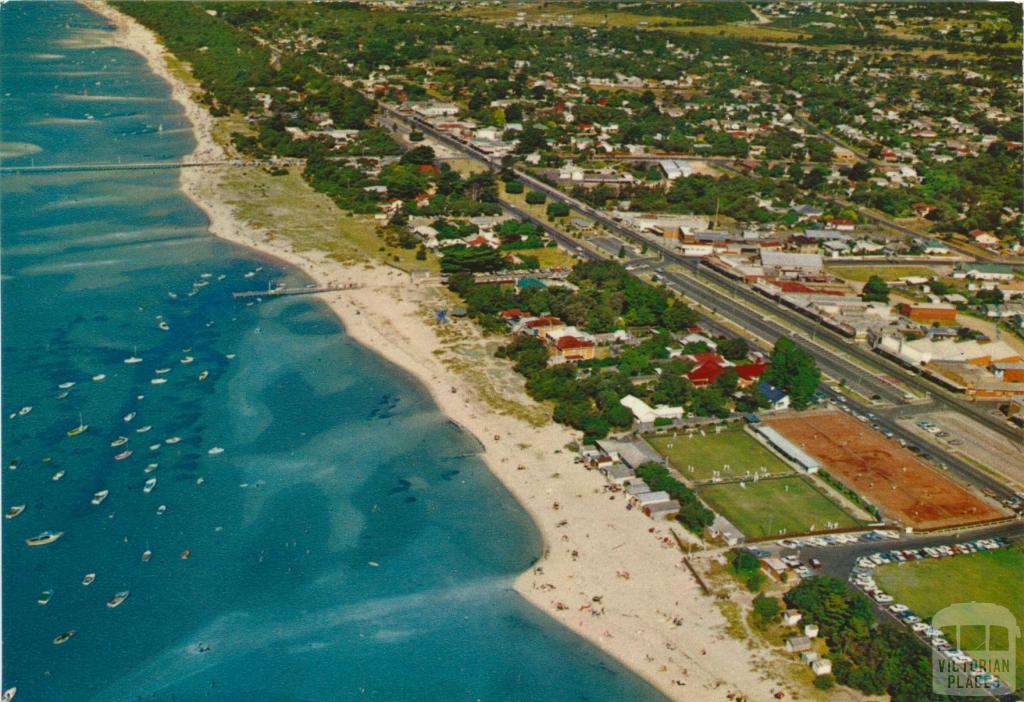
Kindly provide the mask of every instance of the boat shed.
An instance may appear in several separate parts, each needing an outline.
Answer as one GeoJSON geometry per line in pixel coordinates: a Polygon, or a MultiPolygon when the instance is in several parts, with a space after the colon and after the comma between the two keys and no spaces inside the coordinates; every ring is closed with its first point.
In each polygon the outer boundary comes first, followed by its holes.
{"type": "Polygon", "coordinates": [[[814,458],[809,455],[774,429],[761,423],[753,429],[768,442],[774,448],[791,460],[795,462],[809,474],[817,473],[821,468],[821,464],[814,458]]]}

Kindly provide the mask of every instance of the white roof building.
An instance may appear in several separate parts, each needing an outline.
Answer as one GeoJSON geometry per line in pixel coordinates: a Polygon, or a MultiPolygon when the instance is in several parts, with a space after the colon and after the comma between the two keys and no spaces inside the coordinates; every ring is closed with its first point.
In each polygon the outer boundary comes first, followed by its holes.
{"type": "Polygon", "coordinates": [[[653,408],[648,405],[642,400],[632,395],[628,395],[619,400],[622,405],[631,410],[636,420],[642,423],[652,423],[658,419],[677,419],[683,417],[685,410],[681,407],[674,407],[660,406],[653,408]]]}

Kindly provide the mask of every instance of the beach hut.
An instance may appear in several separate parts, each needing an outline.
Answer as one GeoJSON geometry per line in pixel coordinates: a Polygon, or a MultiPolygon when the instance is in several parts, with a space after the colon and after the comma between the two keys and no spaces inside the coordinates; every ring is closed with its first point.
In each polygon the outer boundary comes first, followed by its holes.
{"type": "Polygon", "coordinates": [[[631,496],[634,496],[650,492],[649,486],[641,479],[630,480],[626,488],[626,492],[631,496]]]}
{"type": "Polygon", "coordinates": [[[782,619],[783,626],[794,626],[801,621],[803,614],[797,610],[790,609],[783,612],[782,619]]]}
{"type": "Polygon", "coordinates": [[[638,507],[645,511],[649,507],[656,504],[669,502],[671,498],[667,492],[663,491],[653,491],[634,495],[633,498],[638,507]]]}
{"type": "Polygon", "coordinates": [[[627,467],[619,463],[611,463],[603,468],[606,478],[610,484],[621,486],[636,479],[635,473],[627,467]]]}
{"type": "Polygon", "coordinates": [[[672,517],[679,513],[681,509],[680,503],[675,500],[668,500],[670,501],[653,504],[644,508],[644,513],[653,520],[661,520],[672,517]]]}
{"type": "Polygon", "coordinates": [[[817,637],[819,633],[819,629],[818,625],[814,624],[806,624],[804,627],[804,635],[809,638],[813,638],[817,637]]]}
{"type": "Polygon", "coordinates": [[[797,653],[807,651],[811,649],[811,641],[808,637],[798,636],[796,637],[790,637],[786,639],[785,646],[786,650],[791,653],[797,653]]]}
{"type": "Polygon", "coordinates": [[[830,659],[819,659],[810,663],[811,670],[815,675],[820,676],[832,673],[832,665],[830,659]]]}
{"type": "Polygon", "coordinates": [[[805,664],[809,665],[820,658],[820,656],[817,652],[813,651],[805,651],[800,654],[801,656],[801,661],[805,664]]]}

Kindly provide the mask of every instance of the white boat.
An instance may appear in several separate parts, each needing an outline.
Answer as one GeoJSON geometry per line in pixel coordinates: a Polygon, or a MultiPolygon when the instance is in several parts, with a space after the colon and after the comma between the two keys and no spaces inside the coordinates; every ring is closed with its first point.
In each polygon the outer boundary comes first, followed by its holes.
{"type": "Polygon", "coordinates": [[[58,389],[65,390],[72,388],[76,383],[72,381],[67,381],[69,382],[64,382],[58,385],[58,389]]]}
{"type": "Polygon", "coordinates": [[[213,448],[209,449],[208,454],[212,456],[218,455],[224,452],[224,449],[220,447],[211,447],[213,448]]]}
{"type": "Polygon", "coordinates": [[[123,417],[123,421],[127,422],[131,422],[136,416],[137,413],[133,411],[127,414],[123,417]]]}
{"type": "Polygon", "coordinates": [[[54,532],[46,530],[36,536],[25,540],[26,544],[33,547],[38,546],[47,545],[60,539],[64,535],[64,531],[54,532]]]}
{"type": "Polygon", "coordinates": [[[200,477],[198,477],[196,481],[196,485],[200,485],[204,484],[205,480],[201,475],[200,477]]]}
{"type": "MultiPolygon", "coordinates": [[[[53,639],[53,643],[56,645],[60,645],[66,642],[76,634],[76,630],[69,630],[62,633],[53,639]]],[[[7,698],[3,698],[6,700],[7,698]]]]}
{"type": "Polygon", "coordinates": [[[91,500],[91,504],[96,505],[100,505],[106,498],[109,494],[109,490],[104,489],[96,492],[91,500]]]}
{"type": "Polygon", "coordinates": [[[115,594],[107,603],[107,608],[116,608],[126,600],[130,596],[130,591],[123,591],[115,594]]]}
{"type": "Polygon", "coordinates": [[[168,291],[168,297],[171,299],[177,299],[178,295],[172,291],[168,291]]]}
{"type": "Polygon", "coordinates": [[[155,373],[159,375],[165,374],[170,372],[171,368],[166,367],[164,368],[157,369],[156,368],[155,373]]]}
{"type": "Polygon", "coordinates": [[[186,356],[181,359],[180,358],[180,363],[185,364],[189,364],[193,362],[194,358],[191,356],[186,356]]]}
{"type": "Polygon", "coordinates": [[[52,598],[54,592],[51,588],[50,590],[46,590],[41,593],[36,602],[41,605],[46,605],[52,598]]]}
{"type": "Polygon", "coordinates": [[[243,277],[246,278],[251,278],[255,276],[255,272],[251,271],[250,272],[246,272],[243,277]]]}
{"type": "Polygon", "coordinates": [[[157,484],[157,477],[152,477],[146,480],[143,488],[143,492],[149,494],[157,484]]]}
{"type": "Polygon", "coordinates": [[[157,508],[157,513],[158,515],[162,515],[166,510],[166,505],[162,504],[157,508]]]}
{"type": "Polygon", "coordinates": [[[119,436],[118,438],[111,442],[110,447],[117,447],[125,444],[128,442],[128,438],[123,436],[119,436]]]}
{"type": "Polygon", "coordinates": [[[11,702],[14,698],[17,692],[17,687],[11,687],[6,690],[0,698],[0,702],[11,702]]]}
{"type": "Polygon", "coordinates": [[[144,473],[148,474],[156,470],[159,464],[155,463],[151,463],[147,465],[148,466],[144,469],[144,473]]]}
{"type": "Polygon", "coordinates": [[[167,378],[154,378],[150,380],[151,384],[158,385],[163,384],[167,382],[167,378]]]}
{"type": "Polygon", "coordinates": [[[100,374],[93,375],[92,380],[98,382],[105,380],[107,376],[104,374],[100,373],[100,374]]]}
{"type": "Polygon", "coordinates": [[[155,451],[161,448],[162,444],[156,443],[158,444],[152,444],[148,447],[150,451],[155,451]]]}
{"type": "Polygon", "coordinates": [[[165,439],[165,443],[169,445],[177,444],[181,441],[181,437],[177,436],[173,436],[165,439]]]}
{"type": "Polygon", "coordinates": [[[152,555],[152,551],[147,548],[143,553],[141,558],[142,562],[148,562],[152,555]]]}
{"type": "Polygon", "coordinates": [[[225,355],[225,357],[228,359],[233,359],[237,356],[236,355],[235,353],[230,353],[225,355]]]}
{"type": "Polygon", "coordinates": [[[133,452],[131,450],[127,450],[114,456],[114,460],[120,461],[125,459],[131,456],[133,452]]]}
{"type": "Polygon", "coordinates": [[[205,380],[208,377],[209,373],[207,370],[204,370],[199,373],[198,378],[201,381],[205,380]]]}
{"type": "Polygon", "coordinates": [[[142,358],[137,356],[137,348],[133,348],[133,355],[123,360],[123,363],[128,364],[136,364],[142,362],[143,360],[142,358]]]}
{"type": "Polygon", "coordinates": [[[33,406],[24,406],[18,411],[18,415],[20,416],[24,416],[31,412],[33,408],[31,407],[33,406]]]}
{"type": "Polygon", "coordinates": [[[60,470],[53,474],[51,478],[52,481],[57,481],[61,480],[64,476],[65,475],[65,471],[64,470],[60,470]]]}
{"type": "Polygon", "coordinates": [[[147,432],[152,429],[152,425],[145,425],[145,426],[135,429],[136,433],[143,433],[147,432]]]}
{"type": "Polygon", "coordinates": [[[82,581],[82,586],[89,586],[95,581],[96,575],[95,573],[87,573],[84,577],[82,581]]]}
{"type": "Polygon", "coordinates": [[[169,326],[166,322],[162,321],[161,321],[158,326],[161,330],[168,331],[170,327],[169,326]]]}
{"type": "Polygon", "coordinates": [[[26,506],[24,503],[19,505],[14,505],[6,512],[5,517],[7,519],[12,519],[18,516],[25,510],[26,506]]]}
{"type": "Polygon", "coordinates": [[[55,396],[57,400],[58,399],[65,399],[71,394],[67,391],[64,391],[55,396]]]}
{"type": "Polygon", "coordinates": [[[207,279],[212,277],[212,273],[207,272],[203,272],[205,273],[200,274],[200,278],[207,279]]]}

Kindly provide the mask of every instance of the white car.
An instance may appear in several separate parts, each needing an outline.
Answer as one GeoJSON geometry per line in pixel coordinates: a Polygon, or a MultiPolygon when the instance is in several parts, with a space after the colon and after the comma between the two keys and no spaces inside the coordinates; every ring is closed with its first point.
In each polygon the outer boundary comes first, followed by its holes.
{"type": "Polygon", "coordinates": [[[889,610],[894,613],[898,613],[908,611],[909,607],[905,605],[901,604],[894,604],[889,606],[889,610]]]}
{"type": "Polygon", "coordinates": [[[894,598],[890,595],[886,594],[883,592],[878,592],[874,597],[877,603],[886,604],[893,602],[894,598]]]}
{"type": "Polygon", "coordinates": [[[930,625],[924,622],[918,622],[911,625],[912,631],[919,633],[923,632],[930,628],[930,625]]]}

